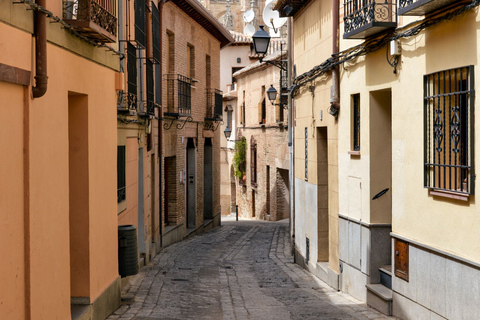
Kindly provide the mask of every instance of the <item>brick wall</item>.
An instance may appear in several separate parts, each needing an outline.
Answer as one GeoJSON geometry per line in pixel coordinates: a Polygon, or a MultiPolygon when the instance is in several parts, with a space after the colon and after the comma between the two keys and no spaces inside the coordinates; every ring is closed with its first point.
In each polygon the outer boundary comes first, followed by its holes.
{"type": "MultiPolygon", "coordinates": [[[[204,153],[205,138],[211,138],[213,146],[213,165],[214,169],[213,186],[213,215],[220,213],[220,173],[218,169],[220,165],[220,131],[204,130],[204,123],[206,114],[207,64],[207,56],[210,56],[210,78],[211,88],[220,89],[220,44],[218,40],[171,2],[166,2],[163,8],[163,55],[162,60],[167,62],[167,48],[172,45],[174,49],[174,66],[170,66],[170,72],[186,76],[189,72],[188,68],[194,64],[195,76],[191,92],[192,107],[191,112],[192,121],[184,124],[181,120],[174,122],[170,129],[162,131],[164,135],[163,156],[176,156],[176,203],[171,205],[176,209],[176,225],[184,223],[184,232],[186,232],[186,185],[179,182],[180,171],[186,170],[186,147],[188,138],[193,138],[196,145],[195,159],[196,163],[196,188],[197,192],[196,205],[196,223],[197,227],[203,223],[204,153]],[[195,50],[194,59],[190,59],[188,53],[188,45],[195,50]],[[173,34],[175,42],[168,44],[167,32],[173,34]]],[[[165,112],[166,100],[166,94],[163,95],[162,105],[165,112]]],[[[166,81],[163,81],[163,92],[166,93],[167,87],[166,81]]],[[[167,65],[162,63],[163,73],[167,73],[167,65]]],[[[169,122],[165,120],[162,125],[169,122]]],[[[165,200],[165,193],[162,198],[165,200]]]]}

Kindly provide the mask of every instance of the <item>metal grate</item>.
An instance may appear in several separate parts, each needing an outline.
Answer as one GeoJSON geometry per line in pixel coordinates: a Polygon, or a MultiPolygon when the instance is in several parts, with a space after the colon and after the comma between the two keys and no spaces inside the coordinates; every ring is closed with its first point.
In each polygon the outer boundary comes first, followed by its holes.
{"type": "Polygon", "coordinates": [[[182,75],[176,74],[166,74],[167,88],[167,107],[168,113],[181,114],[191,114],[191,85],[192,81],[191,78],[186,77],[182,75]]]}
{"type": "Polygon", "coordinates": [[[218,120],[217,119],[222,119],[223,92],[218,89],[211,89],[207,88],[206,91],[206,97],[207,103],[206,114],[205,118],[218,120]]]}
{"type": "Polygon", "coordinates": [[[136,50],[135,46],[131,43],[127,41],[127,80],[128,92],[132,94],[137,94],[137,69],[136,50]]]}
{"type": "Polygon", "coordinates": [[[380,1],[378,0],[344,0],[344,31],[346,35],[355,33],[361,29],[377,27],[382,27],[382,24],[396,22],[396,4],[391,0],[380,1]]]}
{"type": "Polygon", "coordinates": [[[135,0],[134,2],[135,14],[135,38],[136,42],[144,48],[146,47],[146,7],[145,0],[135,0]]]}
{"type": "Polygon", "coordinates": [[[153,58],[156,63],[160,63],[161,58],[160,51],[160,21],[159,12],[157,8],[153,2],[152,3],[152,38],[153,54],[153,58]]]}
{"type": "Polygon", "coordinates": [[[154,78],[153,63],[150,59],[146,59],[146,74],[147,104],[147,114],[150,115],[155,115],[155,111],[154,109],[155,105],[154,101],[155,95],[154,91],[155,87],[154,78]]]}
{"type": "Polygon", "coordinates": [[[119,203],[126,199],[126,157],[125,146],[117,146],[117,202],[119,203]]]}
{"type": "Polygon", "coordinates": [[[474,66],[469,66],[435,73],[424,76],[424,157],[425,161],[424,176],[424,187],[458,192],[468,194],[474,194],[474,113],[474,66]]]}
{"type": "Polygon", "coordinates": [[[63,0],[63,19],[67,21],[79,32],[91,39],[102,43],[109,42],[115,42],[115,38],[117,34],[117,19],[116,15],[117,11],[117,0],[63,0]],[[97,27],[97,28],[91,26],[90,23],[94,23],[97,27]],[[102,28],[104,32],[98,30],[98,27],[102,28]]]}
{"type": "Polygon", "coordinates": [[[353,150],[356,151],[360,151],[360,94],[355,94],[352,96],[353,104],[353,117],[352,121],[353,127],[352,125],[353,133],[353,150]]]}

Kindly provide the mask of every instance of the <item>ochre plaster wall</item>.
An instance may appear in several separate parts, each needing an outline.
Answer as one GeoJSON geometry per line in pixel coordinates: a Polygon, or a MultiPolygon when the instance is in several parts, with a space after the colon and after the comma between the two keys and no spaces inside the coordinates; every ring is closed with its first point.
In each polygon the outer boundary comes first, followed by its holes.
{"type": "MultiPolygon", "coordinates": [[[[2,144],[8,152],[8,157],[2,158],[2,168],[8,168],[8,173],[2,176],[1,187],[10,190],[2,194],[9,195],[8,203],[21,212],[10,210],[5,213],[2,200],[2,214],[7,214],[2,221],[7,222],[12,233],[4,233],[6,243],[10,243],[8,259],[12,263],[5,266],[4,274],[12,275],[9,279],[14,282],[7,286],[9,293],[0,313],[2,318],[12,312],[20,317],[29,310],[32,319],[68,319],[70,315],[70,275],[77,271],[70,266],[70,241],[89,233],[89,290],[81,293],[87,293],[92,303],[118,276],[117,252],[116,203],[115,199],[116,179],[115,166],[110,165],[116,161],[116,101],[113,70],[83,58],[49,42],[47,46],[47,58],[49,82],[46,96],[31,101],[30,91],[26,95],[25,104],[21,87],[0,83],[2,101],[9,101],[3,113],[9,116],[2,130],[8,128],[9,134],[2,134],[2,144]],[[69,235],[69,160],[68,93],[85,94],[88,98],[88,151],[88,206],[89,222],[83,235],[69,235]],[[25,165],[29,172],[23,170],[23,148],[29,160],[25,165]],[[23,141],[23,121],[29,134],[23,141]],[[24,260],[29,264],[25,275],[24,260]],[[24,198],[27,211],[23,214],[24,198]],[[23,196],[28,189],[31,194],[23,196]],[[28,113],[23,114],[24,106],[28,113]]],[[[0,62],[32,72],[34,59],[31,33],[19,29],[0,22],[0,34],[12,36],[0,38],[0,62]]],[[[20,20],[12,15],[7,17],[11,23],[20,20]]],[[[23,17],[32,17],[24,7],[23,17]]],[[[6,8],[17,15],[16,9],[6,8]]],[[[93,53],[102,50],[90,48],[93,53]]],[[[49,39],[53,36],[49,29],[49,39]]]]}
{"type": "MultiPolygon", "coordinates": [[[[0,264],[0,273],[2,277],[2,286],[0,286],[0,317],[5,319],[20,320],[25,319],[25,258],[24,254],[25,238],[24,189],[24,173],[23,140],[24,93],[27,89],[24,86],[0,82],[0,112],[5,120],[0,129],[0,147],[2,151],[0,158],[0,225],[3,231],[0,235],[1,248],[0,253],[3,258],[0,264]]],[[[0,48],[2,43],[0,39],[0,48]]]]}

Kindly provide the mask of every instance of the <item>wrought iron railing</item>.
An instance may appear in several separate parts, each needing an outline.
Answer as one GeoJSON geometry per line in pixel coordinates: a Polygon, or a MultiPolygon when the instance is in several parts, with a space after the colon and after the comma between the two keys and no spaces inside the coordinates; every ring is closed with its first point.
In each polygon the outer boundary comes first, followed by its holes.
{"type": "Polygon", "coordinates": [[[137,95],[132,93],[121,90],[121,91],[118,92],[117,97],[117,110],[122,111],[137,111],[138,106],[137,99],[137,95]]]}
{"type": "Polygon", "coordinates": [[[167,86],[167,90],[166,94],[167,98],[166,113],[176,115],[176,116],[183,115],[191,115],[191,91],[192,79],[188,77],[178,74],[166,74],[165,78],[167,86]]]}
{"type": "Polygon", "coordinates": [[[205,118],[208,119],[216,120],[220,120],[222,116],[222,114],[223,92],[221,90],[217,89],[213,89],[207,88],[206,91],[206,97],[207,103],[206,114],[205,118]]]}
{"type": "Polygon", "coordinates": [[[117,19],[116,15],[117,7],[117,0],[63,0],[63,19],[72,26],[80,33],[91,39],[102,43],[115,42],[117,34],[117,19]]]}
{"type": "Polygon", "coordinates": [[[381,31],[382,27],[390,27],[389,23],[396,23],[396,3],[392,0],[344,0],[344,31],[346,36],[362,29],[377,27],[381,27],[377,31],[381,31]]]}
{"type": "Polygon", "coordinates": [[[457,2],[462,2],[455,0],[399,0],[399,4],[398,13],[400,15],[424,15],[428,13],[439,9],[454,3],[457,2]]]}
{"type": "Polygon", "coordinates": [[[402,8],[404,8],[414,3],[415,2],[419,2],[416,0],[417,1],[411,0],[399,0],[399,9],[402,8]]]}

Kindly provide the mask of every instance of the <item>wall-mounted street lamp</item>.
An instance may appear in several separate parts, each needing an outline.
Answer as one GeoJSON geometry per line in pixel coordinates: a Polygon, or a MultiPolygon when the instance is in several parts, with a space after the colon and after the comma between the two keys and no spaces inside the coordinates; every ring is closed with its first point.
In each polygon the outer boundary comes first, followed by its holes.
{"type": "Polygon", "coordinates": [[[226,127],[225,131],[224,129],[224,134],[227,140],[230,138],[232,132],[230,128],[228,127],[226,127]]]}
{"type": "Polygon", "coordinates": [[[266,91],[269,101],[270,99],[271,104],[276,106],[280,106],[285,109],[288,109],[288,104],[280,103],[276,103],[277,94],[277,90],[271,84],[271,87],[266,91]]]}
{"type": "Polygon", "coordinates": [[[260,25],[259,27],[260,29],[256,31],[256,32],[252,37],[255,52],[258,54],[264,55],[267,53],[271,38],[268,33],[264,30],[264,26],[260,25]]]}

